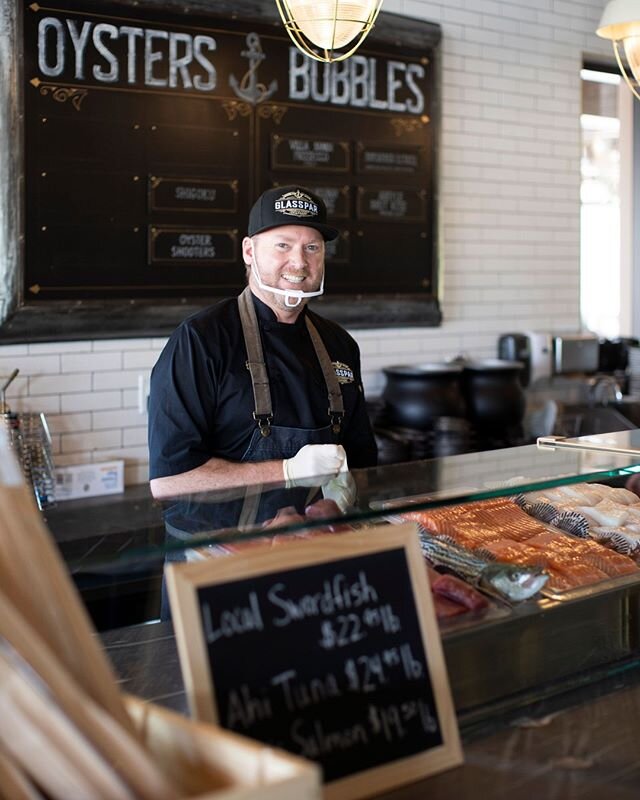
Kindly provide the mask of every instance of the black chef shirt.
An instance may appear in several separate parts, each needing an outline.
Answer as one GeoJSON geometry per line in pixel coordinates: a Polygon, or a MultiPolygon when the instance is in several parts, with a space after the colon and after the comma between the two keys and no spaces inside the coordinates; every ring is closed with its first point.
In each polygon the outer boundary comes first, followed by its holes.
{"type": "MultiPolygon", "coordinates": [[[[237,299],[221,302],[185,320],[171,336],[152,372],[149,405],[150,479],[183,473],[202,465],[212,457],[241,461],[256,427],[252,414],[255,407],[237,299]]],[[[341,442],[345,448],[350,469],[375,465],[377,456],[375,442],[366,412],[361,382],[359,349],[352,337],[341,327],[304,308],[294,323],[280,323],[271,309],[252,294],[259,325],[270,385],[274,425],[309,429],[322,428],[329,424],[327,387],[305,324],[305,314],[309,314],[323,341],[334,366],[338,361],[341,377],[353,375],[353,382],[341,384],[345,413],[341,442]]]]}

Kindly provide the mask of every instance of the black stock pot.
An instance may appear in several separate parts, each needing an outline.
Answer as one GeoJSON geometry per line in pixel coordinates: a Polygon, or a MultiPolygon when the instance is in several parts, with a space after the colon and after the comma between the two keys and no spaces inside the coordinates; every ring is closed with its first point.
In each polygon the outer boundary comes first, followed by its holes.
{"type": "Polygon", "coordinates": [[[386,419],[394,426],[419,430],[429,430],[433,428],[435,420],[440,417],[465,417],[465,404],[461,388],[462,367],[454,364],[433,363],[414,366],[401,365],[384,368],[386,383],[382,396],[385,402],[386,419]]]}
{"type": "Polygon", "coordinates": [[[469,418],[476,428],[495,430],[514,427],[521,424],[524,416],[526,401],[520,378],[524,366],[521,362],[495,359],[465,362],[462,377],[462,388],[469,418]]]}

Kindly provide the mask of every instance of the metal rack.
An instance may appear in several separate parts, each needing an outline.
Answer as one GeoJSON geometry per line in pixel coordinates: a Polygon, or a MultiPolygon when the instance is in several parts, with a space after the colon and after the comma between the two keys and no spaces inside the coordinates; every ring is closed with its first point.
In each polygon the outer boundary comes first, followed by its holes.
{"type": "Polygon", "coordinates": [[[51,437],[44,413],[32,412],[15,413],[11,411],[6,402],[6,390],[20,371],[15,369],[0,389],[0,420],[5,429],[8,442],[16,455],[26,479],[32,486],[37,504],[41,510],[55,503],[55,475],[51,447],[51,437]]]}

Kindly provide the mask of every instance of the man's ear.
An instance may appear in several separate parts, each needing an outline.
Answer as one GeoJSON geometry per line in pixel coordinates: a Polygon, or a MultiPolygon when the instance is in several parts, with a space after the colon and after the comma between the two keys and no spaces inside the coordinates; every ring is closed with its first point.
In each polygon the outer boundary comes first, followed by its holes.
{"type": "Polygon", "coordinates": [[[243,258],[246,266],[250,266],[252,262],[253,258],[253,243],[251,237],[245,236],[242,242],[242,248],[243,258]]]}

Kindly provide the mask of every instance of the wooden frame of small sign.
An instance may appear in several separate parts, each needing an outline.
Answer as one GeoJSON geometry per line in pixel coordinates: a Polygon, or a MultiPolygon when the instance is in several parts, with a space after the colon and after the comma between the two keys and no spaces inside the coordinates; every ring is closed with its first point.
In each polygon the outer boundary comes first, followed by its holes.
{"type": "Polygon", "coordinates": [[[256,544],[235,555],[167,566],[168,587],[182,671],[192,715],[320,762],[324,770],[326,800],[357,800],[431,775],[462,763],[462,753],[441,642],[415,523],[380,526],[353,533],[318,535],[277,546],[256,544]]]}

